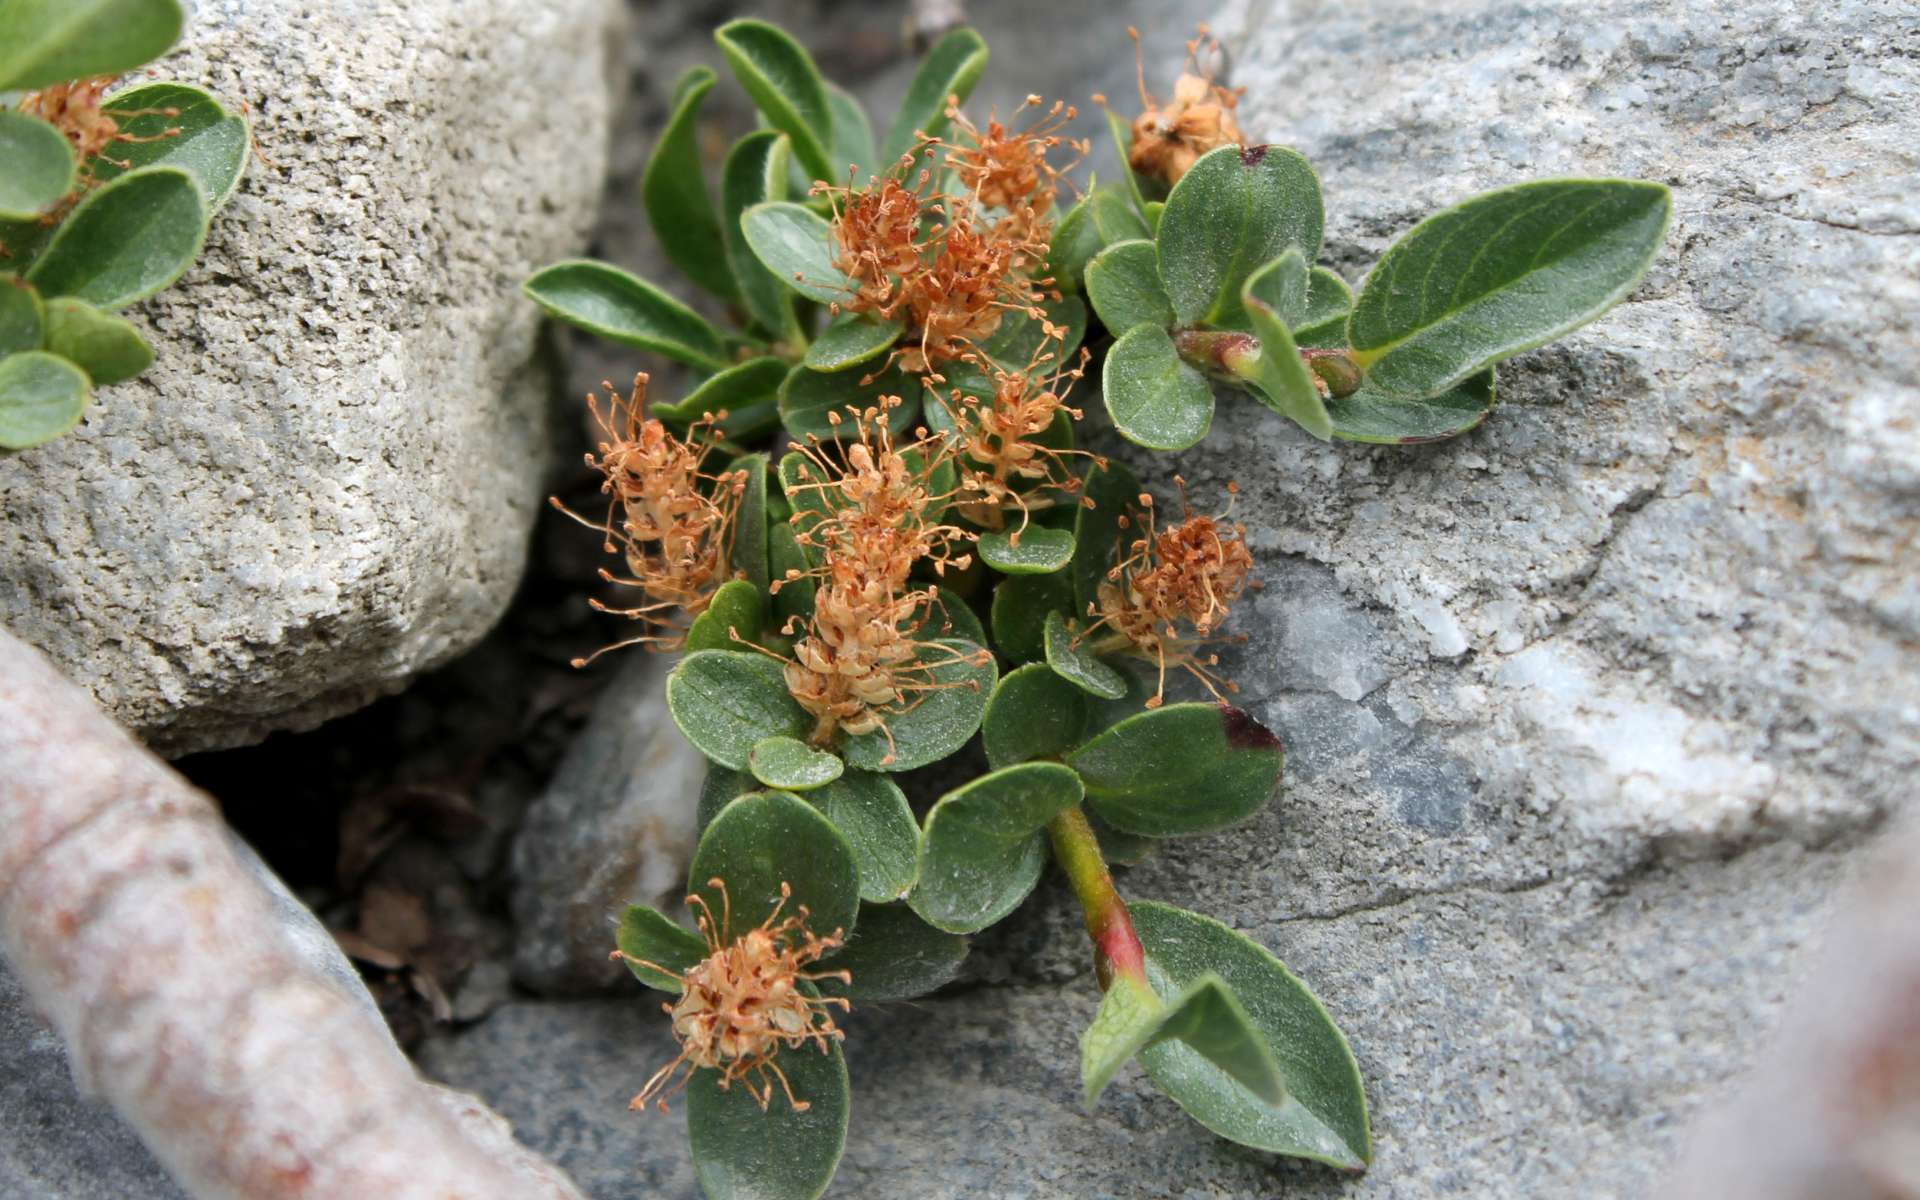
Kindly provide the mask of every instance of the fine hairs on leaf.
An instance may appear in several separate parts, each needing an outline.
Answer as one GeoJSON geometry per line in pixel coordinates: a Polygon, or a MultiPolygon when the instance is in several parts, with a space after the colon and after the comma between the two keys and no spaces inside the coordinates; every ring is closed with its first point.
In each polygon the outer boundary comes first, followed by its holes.
{"type": "MultiPolygon", "coordinates": [[[[1491,417],[1498,362],[1589,322],[1629,295],[1659,251],[1671,202],[1658,184],[1602,179],[1528,182],[1467,199],[1404,232],[1357,287],[1318,259],[1329,219],[1318,176],[1299,152],[1250,138],[1203,30],[1166,99],[1141,88],[1139,117],[1106,109],[1124,176],[1092,179],[1069,103],[1034,95],[1010,112],[967,109],[989,55],[977,32],[959,28],[930,48],[896,113],[871,115],[789,34],[755,19],[717,29],[718,60],[684,76],[646,169],[643,202],[684,282],[643,280],[616,265],[574,259],[541,269],[524,288],[554,318],[692,370],[688,390],[613,428],[596,457],[617,515],[591,525],[645,594],[635,619],[686,632],[665,692],[672,720],[709,763],[688,890],[702,937],[649,908],[628,910],[617,943],[638,983],[667,993],[679,1053],[641,1093],[684,1086],[696,1175],[710,1197],[812,1200],[832,1181],[851,1111],[841,1007],[922,996],[956,978],[971,935],[1013,914],[1055,866],[1083,910],[1101,1004],[1079,1047],[1085,1102],[1136,1067],[1210,1131],[1260,1150],[1363,1171],[1374,1153],[1363,1080],[1332,1012],[1262,944],[1200,914],[1122,895],[1109,864],[1138,862],[1168,838],[1217,836],[1255,818],[1283,785],[1283,740],[1235,702],[1229,645],[1263,566],[1234,511],[1237,484],[1192,490],[1150,453],[1204,446],[1223,462],[1288,453],[1289,423],[1313,439],[1399,445],[1464,435],[1491,417]],[[759,111],[709,180],[693,125],[723,76],[759,111]],[[1271,412],[1260,447],[1210,442],[1216,405],[1252,402],[1271,412]],[[674,542],[689,521],[697,513],[707,552],[693,587],[674,542]],[[1135,449],[1113,458],[1106,425],[1135,449]],[[694,308],[688,284],[726,306],[694,308]]],[[[71,311],[0,295],[0,339],[33,342],[48,323],[92,334],[87,353],[108,360],[107,304],[71,311]]],[[[69,379],[39,380],[41,422],[66,420],[69,379]]]]}

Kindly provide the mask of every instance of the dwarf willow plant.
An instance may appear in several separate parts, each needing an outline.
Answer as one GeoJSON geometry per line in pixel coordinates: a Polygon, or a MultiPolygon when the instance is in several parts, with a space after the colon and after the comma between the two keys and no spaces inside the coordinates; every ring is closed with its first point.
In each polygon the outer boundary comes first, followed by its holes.
{"type": "Polygon", "coordinates": [[[150,366],[154,354],[132,323],[114,313],[173,284],[198,255],[213,215],[236,190],[251,144],[248,123],[199,88],[167,81],[115,86],[118,77],[162,55],[178,38],[184,16],[177,0],[0,0],[0,453],[33,447],[76,426],[95,388],[130,380],[150,366]]]}
{"type": "Polygon", "coordinates": [[[838,1014],[851,1004],[918,997],[954,979],[973,935],[1014,912],[1054,860],[1084,908],[1103,999],[1079,1046],[1087,1106],[1130,1060],[1210,1130],[1247,1146],[1360,1171],[1372,1156],[1367,1106],[1353,1055],[1326,1010],[1266,948],[1204,915],[1120,896],[1107,864],[1136,861],[1160,839],[1219,833],[1257,813],[1280,785],[1281,742],[1226,697],[1212,648],[1255,563],[1230,512],[1162,511],[1128,467],[1076,447],[1072,392],[1089,368],[1087,299],[1108,337],[1100,391],[1117,430],[1148,448],[1185,448],[1207,432],[1217,381],[1237,386],[1321,437],[1413,442],[1464,432],[1492,406],[1492,364],[1592,318],[1631,289],[1659,244],[1668,201],[1655,184],[1560,180],[1493,192],[1427,220],[1390,249],[1357,296],[1316,258],[1324,225],[1318,181],[1297,153],[1240,142],[1235,94],[1190,70],[1131,124],[1110,114],[1129,173],[1057,212],[1064,174],[1087,150],[1061,133],[1073,110],[1037,101],[977,126],[960,110],[987,58],[978,35],[962,29],[935,45],[881,141],[853,96],[824,82],[802,48],[770,24],[739,20],[717,30],[719,49],[766,122],[732,146],[713,189],[703,175],[696,122],[717,77],[702,67],[684,77],[642,182],[647,211],[671,259],[733,319],[723,328],[654,285],[603,262],[564,261],[534,275],[526,292],[556,318],[692,367],[698,382],[678,403],[648,403],[646,375],[599,416],[606,516],[584,518],[628,568],[605,579],[636,590],[637,641],[686,651],[665,685],[672,719],[709,761],[689,882],[698,934],[645,906],[624,913],[616,953],[664,1002],[682,1052],[645,1082],[636,1108],[685,1091],[697,1174],[713,1197],[812,1198],[832,1180],[851,1110],[838,1014]],[[977,746],[988,770],[933,797],[908,798],[906,774],[977,746]],[[1198,678],[1214,702],[1165,703],[1168,669],[1198,678]]]}

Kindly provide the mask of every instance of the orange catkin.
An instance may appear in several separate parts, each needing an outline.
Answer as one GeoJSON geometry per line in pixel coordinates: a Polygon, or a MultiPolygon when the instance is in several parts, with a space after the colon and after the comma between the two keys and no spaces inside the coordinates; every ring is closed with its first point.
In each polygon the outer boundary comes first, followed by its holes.
{"type": "Polygon", "coordinates": [[[1245,89],[1230,90],[1215,83],[1211,75],[1201,73],[1197,58],[1209,41],[1207,27],[1201,25],[1195,38],[1187,43],[1186,65],[1176,82],[1171,100],[1163,104],[1146,88],[1141,43],[1137,29],[1129,27],[1128,34],[1135,41],[1138,88],[1144,111],[1132,122],[1133,143],[1129,158],[1131,169],[1172,186],[1203,155],[1222,146],[1246,143],[1233,113],[1245,89]]]}

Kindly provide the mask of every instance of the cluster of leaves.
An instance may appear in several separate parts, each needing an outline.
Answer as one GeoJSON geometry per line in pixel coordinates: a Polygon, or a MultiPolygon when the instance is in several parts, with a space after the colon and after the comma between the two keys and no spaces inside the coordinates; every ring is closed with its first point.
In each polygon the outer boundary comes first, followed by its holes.
{"type": "MultiPolygon", "coordinates": [[[[1169,192],[1142,175],[1094,187],[1055,220],[1049,167],[1024,202],[978,166],[988,140],[1040,158],[1054,141],[989,122],[984,135],[958,111],[987,61],[979,36],[961,29],[933,47],[881,143],[856,98],[824,81],[801,46],[769,24],[736,20],[715,33],[727,63],[766,121],[727,153],[715,202],[701,172],[697,120],[717,77],[700,67],[685,76],[643,182],[645,206],[670,258],[738,320],[724,330],[654,285],[604,262],[565,261],[538,272],[525,291],[556,318],[691,367],[700,378],[684,400],[638,411],[598,458],[613,503],[601,531],[626,554],[636,584],[685,579],[692,556],[664,557],[666,509],[627,463],[636,447],[666,445],[709,457],[708,492],[673,511],[729,511],[726,560],[733,577],[663,618],[659,601],[627,610],[688,650],[666,685],[673,720],[710,762],[691,877],[705,937],[638,906],[620,924],[619,951],[641,982],[672,995],[698,1175],[711,1196],[815,1197],[832,1179],[850,1111],[839,1033],[824,1005],[917,997],[954,978],[972,935],[1013,913],[1056,860],[1085,908],[1105,997],[1080,1046],[1087,1104],[1130,1059],[1197,1120],[1234,1142],[1359,1171],[1372,1155],[1364,1091],[1347,1042],[1312,993],[1260,944],[1202,915],[1119,897],[1106,864],[1137,861],[1160,839],[1217,833],[1257,813],[1280,785],[1280,741],[1227,702],[1163,703],[1166,666],[1186,666],[1220,697],[1204,646],[1252,566],[1236,526],[1192,513],[1164,528],[1129,468],[1073,448],[1076,411],[1065,404],[1091,307],[1108,336],[1102,395],[1117,431],[1148,448],[1185,448],[1207,432],[1216,381],[1237,385],[1321,437],[1417,442],[1470,429],[1492,405],[1492,364],[1593,317],[1632,288],[1658,245],[1667,198],[1654,184],[1560,181],[1492,192],[1426,221],[1390,250],[1356,298],[1335,273],[1315,265],[1323,223],[1318,182],[1302,158],[1277,146],[1157,147],[1152,161],[1180,165],[1169,192]],[[1021,240],[990,264],[1023,263],[972,336],[937,354],[930,317],[904,300],[932,258],[975,229],[1021,240]],[[951,759],[978,739],[988,772],[917,806],[900,774],[951,759]],[[795,1014],[784,1028],[728,1024],[725,996],[774,997],[795,1014]],[[855,213],[897,227],[892,242],[859,244],[855,213]],[[797,937],[784,959],[755,950],[786,929],[797,937]]],[[[1230,108],[1225,91],[1183,78],[1181,93],[1230,108]]],[[[1124,163],[1137,127],[1112,116],[1124,163]]]]}
{"type": "Polygon", "coordinates": [[[95,387],[122,382],[144,372],[154,355],[133,325],[114,313],[173,284],[198,255],[213,216],[237,188],[251,145],[248,123],[200,88],[173,82],[136,83],[114,91],[115,78],[162,55],[180,34],[183,16],[178,0],[13,0],[0,6],[0,278],[0,453],[28,448],[57,437],[78,423],[95,387]]]}

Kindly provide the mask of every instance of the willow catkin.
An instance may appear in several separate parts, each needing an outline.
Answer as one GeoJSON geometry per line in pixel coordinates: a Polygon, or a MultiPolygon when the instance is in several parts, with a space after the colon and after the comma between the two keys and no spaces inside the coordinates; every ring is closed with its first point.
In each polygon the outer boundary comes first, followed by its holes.
{"type": "Polygon", "coordinates": [[[366,1197],[449,1200],[580,1200],[581,1194],[560,1171],[513,1140],[506,1123],[477,1100],[420,1080],[355,979],[330,967],[307,918],[239,850],[215,806],[109,720],[38,653],[0,630],[0,949],[31,1000],[61,1034],[82,1090],[106,1100],[128,1121],[183,1187],[201,1200],[366,1197]]]}

